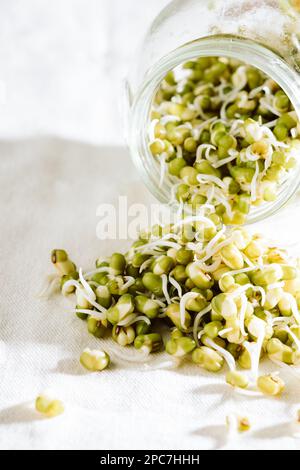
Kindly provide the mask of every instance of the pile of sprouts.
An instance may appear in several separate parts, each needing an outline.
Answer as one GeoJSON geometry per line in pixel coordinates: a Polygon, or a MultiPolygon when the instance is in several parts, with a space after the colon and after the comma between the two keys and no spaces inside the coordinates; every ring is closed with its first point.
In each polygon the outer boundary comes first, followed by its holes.
{"type": "Polygon", "coordinates": [[[300,125],[291,101],[278,84],[257,69],[233,59],[201,57],[184,64],[169,72],[161,83],[153,101],[149,129],[149,148],[154,158],[160,166],[160,186],[167,181],[172,188],[172,199],[184,203],[194,214],[199,205],[205,204],[214,208],[225,224],[244,224],[251,209],[262,204],[269,204],[275,201],[282,186],[296,166],[300,149],[300,125]]]}
{"type": "MultiPolygon", "coordinates": [[[[300,272],[297,260],[291,259],[286,251],[275,246],[258,234],[252,235],[243,227],[226,228],[217,214],[207,216],[199,214],[195,216],[186,216],[176,223],[166,226],[155,225],[149,232],[143,231],[125,254],[115,253],[106,259],[97,259],[93,270],[87,272],[77,269],[64,250],[53,250],[51,258],[57,270],[62,294],[66,296],[74,295],[74,312],[81,320],[86,322],[88,331],[97,338],[111,337],[119,345],[125,348],[134,347],[140,360],[146,362],[150,354],[164,350],[177,361],[190,360],[205,370],[216,373],[224,369],[227,383],[251,394],[280,395],[284,388],[284,383],[278,375],[261,375],[259,371],[260,360],[266,356],[278,365],[294,367],[300,363],[300,272]]],[[[93,371],[105,369],[109,364],[109,355],[103,351],[93,351],[86,349],[81,356],[81,364],[93,371]]]]}
{"type": "MultiPolygon", "coordinates": [[[[256,69],[232,59],[202,57],[188,62],[167,74],[153,100],[149,133],[149,147],[161,170],[161,186],[168,178],[183,215],[173,224],[153,226],[149,231],[141,231],[139,237],[125,254],[115,253],[108,258],[96,260],[95,267],[88,272],[78,268],[63,249],[53,250],[51,258],[58,274],[54,280],[64,296],[74,296],[74,313],[86,323],[89,333],[99,339],[110,337],[122,348],[134,347],[137,351],[135,356],[125,354],[120,357],[146,363],[152,354],[165,350],[171,357],[174,364],[189,360],[209,372],[218,373],[223,370],[227,383],[246,394],[279,396],[286,386],[277,373],[266,375],[260,374],[260,362],[266,357],[278,365],[290,369],[300,364],[300,264],[284,250],[275,246],[259,234],[250,234],[243,226],[252,207],[275,202],[282,185],[296,166],[300,149],[300,126],[293,106],[285,92],[272,80],[256,69]]],[[[110,365],[110,354],[102,349],[92,350],[86,348],[80,358],[81,364],[90,371],[102,371],[110,365]]]]}

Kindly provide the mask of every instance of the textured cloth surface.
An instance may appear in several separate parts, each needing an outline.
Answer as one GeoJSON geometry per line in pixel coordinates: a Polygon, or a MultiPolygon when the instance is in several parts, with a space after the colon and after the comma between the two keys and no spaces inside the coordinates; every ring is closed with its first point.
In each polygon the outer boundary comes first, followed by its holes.
{"type": "Polygon", "coordinates": [[[119,110],[122,106],[122,79],[126,76],[132,60],[137,61],[136,48],[152,20],[163,7],[167,4],[169,0],[25,0],[0,1],[0,105],[1,115],[6,117],[0,121],[0,138],[28,137],[34,135],[54,135],[104,145],[123,144],[122,115],[119,110]]]}
{"type": "MultiPolygon", "coordinates": [[[[129,196],[129,200],[150,203],[152,199],[140,182],[126,151],[120,148],[101,148],[60,140],[48,139],[0,143],[0,202],[1,297],[0,330],[0,448],[49,449],[212,449],[216,448],[299,449],[299,441],[291,437],[290,424],[300,404],[299,382],[288,380],[288,387],[281,400],[247,397],[236,394],[224,382],[224,374],[213,375],[187,364],[176,370],[157,370],[159,357],[150,366],[150,370],[115,360],[111,368],[98,374],[85,373],[78,361],[82,348],[102,346],[103,342],[88,335],[85,324],[72,314],[70,301],[57,296],[47,302],[38,300],[36,296],[44,276],[52,272],[49,260],[49,251],[54,247],[65,247],[77,263],[85,269],[92,267],[95,258],[126,247],[125,241],[101,242],[96,238],[96,210],[99,203],[116,202],[119,194],[129,196]],[[42,419],[34,413],[33,402],[38,393],[50,387],[65,402],[66,412],[61,416],[51,420],[42,419]],[[233,412],[248,416],[252,422],[252,431],[227,443],[224,423],[226,415],[233,412]]],[[[299,226],[294,205],[289,207],[259,228],[290,245],[297,241],[299,226]]],[[[112,347],[111,342],[103,346],[112,347]]]]}

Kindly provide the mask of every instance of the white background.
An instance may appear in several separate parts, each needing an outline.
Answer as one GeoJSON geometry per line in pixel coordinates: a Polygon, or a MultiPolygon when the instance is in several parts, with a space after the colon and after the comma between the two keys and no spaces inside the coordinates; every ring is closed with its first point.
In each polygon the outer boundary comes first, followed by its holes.
{"type": "Polygon", "coordinates": [[[40,134],[60,135],[78,140],[102,144],[123,144],[122,123],[119,112],[121,99],[121,81],[126,75],[131,60],[135,60],[135,50],[146,29],[160,9],[167,4],[166,0],[0,0],[0,104],[0,137],[26,136],[40,134]]]}

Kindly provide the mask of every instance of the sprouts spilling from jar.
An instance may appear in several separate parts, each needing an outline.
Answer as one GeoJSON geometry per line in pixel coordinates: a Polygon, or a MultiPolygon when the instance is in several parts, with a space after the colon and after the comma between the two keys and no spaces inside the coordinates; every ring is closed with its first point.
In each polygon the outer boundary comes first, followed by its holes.
{"type": "Polygon", "coordinates": [[[276,83],[262,72],[255,68],[229,58],[214,58],[203,57],[190,61],[169,72],[160,85],[153,102],[151,110],[151,122],[149,126],[149,149],[160,166],[161,172],[160,186],[167,179],[172,185],[174,199],[184,203],[193,214],[203,205],[221,217],[224,223],[236,225],[244,224],[252,207],[275,202],[281,186],[287,179],[297,164],[300,152],[300,124],[290,99],[276,83]]]}
{"type": "MultiPolygon", "coordinates": [[[[85,273],[77,269],[64,250],[53,250],[52,261],[57,269],[63,296],[74,294],[74,311],[80,319],[86,321],[88,332],[98,338],[111,337],[121,347],[135,346],[144,362],[149,354],[164,350],[178,360],[189,358],[200,367],[211,372],[218,372],[226,368],[226,382],[234,387],[272,396],[279,396],[284,388],[284,383],[276,374],[260,375],[259,366],[262,357],[267,356],[279,366],[296,365],[300,364],[300,270],[297,261],[290,258],[287,252],[271,244],[260,235],[252,235],[242,227],[226,229],[218,215],[213,214],[208,217],[202,215],[184,218],[170,226],[155,226],[148,232],[142,232],[126,254],[116,253],[104,260],[98,258],[94,269],[85,273]]],[[[103,352],[96,356],[86,349],[83,365],[91,370],[102,370],[109,365],[109,356],[103,352]]]]}

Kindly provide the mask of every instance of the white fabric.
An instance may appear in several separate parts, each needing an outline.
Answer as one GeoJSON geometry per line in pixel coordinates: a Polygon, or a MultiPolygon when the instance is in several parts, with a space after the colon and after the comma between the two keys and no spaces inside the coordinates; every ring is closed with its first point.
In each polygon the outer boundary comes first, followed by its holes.
{"type": "MultiPolygon", "coordinates": [[[[111,368],[99,374],[87,374],[78,363],[81,351],[87,346],[93,348],[102,343],[88,335],[85,324],[70,313],[72,304],[58,296],[46,303],[35,298],[45,275],[53,272],[49,257],[52,247],[65,247],[76,262],[84,268],[91,268],[96,257],[125,247],[126,242],[100,242],[96,236],[96,209],[100,203],[117,202],[118,194],[128,195],[131,202],[149,202],[153,200],[139,180],[126,151],[119,148],[99,147],[57,139],[23,140],[8,143],[3,140],[39,135],[59,135],[73,140],[91,142],[101,145],[121,143],[123,139],[119,108],[121,83],[140,37],[156,13],[168,0],[37,0],[11,0],[0,5],[0,139],[0,449],[8,449],[207,449],[225,447],[248,448],[299,449],[299,442],[291,437],[290,426],[300,402],[299,382],[290,383],[281,400],[247,398],[234,394],[224,383],[224,374],[212,375],[194,366],[184,365],[178,370],[144,370],[142,365],[136,366],[114,361],[111,368]],[[42,419],[34,412],[33,403],[37,394],[49,387],[65,402],[67,412],[51,421],[42,419]],[[232,442],[226,442],[225,417],[233,411],[248,416],[253,422],[253,430],[232,442]]],[[[264,231],[285,243],[298,242],[299,221],[296,216],[297,211],[290,207],[262,226],[264,231]]]]}
{"type": "Polygon", "coordinates": [[[0,2],[0,107],[1,115],[6,117],[0,121],[0,137],[14,138],[35,135],[58,135],[63,137],[105,145],[110,144],[114,145],[123,143],[122,118],[120,111],[122,104],[122,80],[127,74],[131,61],[136,60],[135,53],[141,38],[154,17],[170,0],[153,0],[149,1],[133,0],[11,0],[0,2]]]}
{"type": "MultiPolygon", "coordinates": [[[[221,448],[294,449],[299,448],[299,441],[291,437],[290,426],[300,402],[299,381],[290,382],[282,399],[250,398],[234,394],[230,387],[224,384],[224,374],[214,375],[187,364],[176,370],[145,370],[143,366],[114,361],[111,368],[98,374],[85,373],[78,361],[81,351],[86,347],[93,348],[99,346],[111,348],[111,344],[87,335],[86,326],[70,312],[73,303],[58,296],[46,303],[35,298],[45,275],[53,272],[49,259],[50,250],[55,247],[65,247],[76,263],[86,269],[92,267],[95,258],[125,247],[125,242],[100,242],[96,236],[96,208],[102,202],[116,202],[118,194],[129,195],[129,200],[151,203],[151,199],[146,189],[139,182],[127,152],[119,148],[100,148],[61,140],[42,139],[0,144],[0,203],[1,295],[0,352],[0,448],[47,449],[208,449],[221,448]],[[52,420],[41,419],[33,410],[33,402],[38,393],[50,387],[66,405],[66,413],[52,420]],[[248,416],[252,422],[252,431],[226,443],[225,416],[233,411],[248,416]]],[[[286,242],[297,241],[299,224],[290,208],[260,227],[286,242]]],[[[152,368],[161,360],[157,357],[152,368]]]]}

